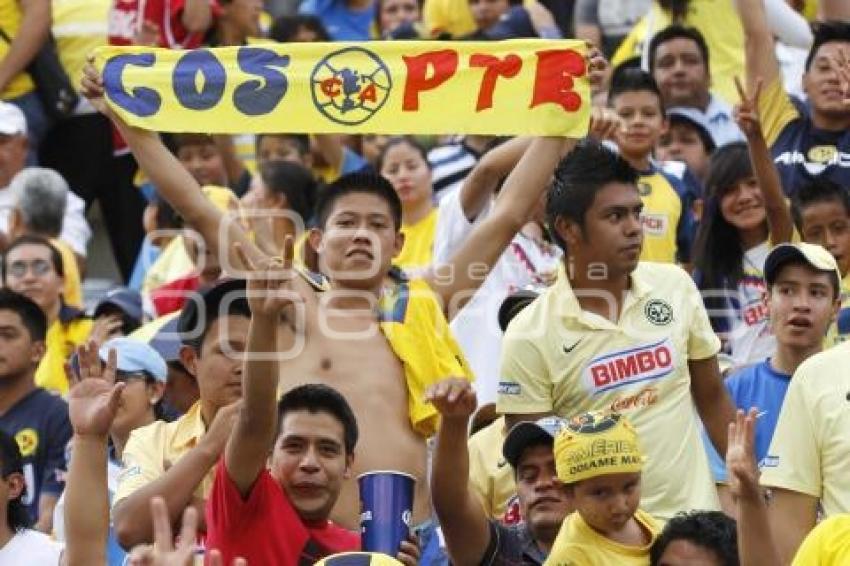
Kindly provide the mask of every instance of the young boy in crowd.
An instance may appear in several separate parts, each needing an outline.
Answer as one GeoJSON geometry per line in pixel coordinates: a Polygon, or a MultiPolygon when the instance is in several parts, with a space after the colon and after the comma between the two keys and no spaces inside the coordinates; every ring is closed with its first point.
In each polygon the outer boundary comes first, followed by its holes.
{"type": "Polygon", "coordinates": [[[359,155],[344,145],[338,135],[316,135],[311,138],[306,134],[276,133],[274,134],[259,134],[256,138],[256,153],[258,166],[269,160],[281,160],[295,162],[311,170],[319,181],[329,183],[346,174],[358,171],[367,165],[366,161],[359,155]]]}
{"type": "Polygon", "coordinates": [[[655,148],[655,156],[660,162],[677,161],[685,163],[690,171],[702,185],[706,177],[710,158],[716,147],[715,142],[702,115],[696,109],[683,107],[675,107],[667,109],[668,128],[659,138],[655,148]]]}
{"type": "Polygon", "coordinates": [[[641,475],[644,459],[635,430],[625,417],[617,413],[597,412],[584,413],[570,419],[555,439],[554,450],[558,479],[565,484],[568,501],[576,510],[564,520],[546,565],[574,564],[591,565],[617,564],[623,566],[649,564],[649,550],[660,531],[660,524],[650,515],[639,508],[641,475]]]}
{"type": "Polygon", "coordinates": [[[826,179],[818,179],[799,188],[792,201],[791,211],[795,226],[804,241],[822,246],[831,253],[837,263],[842,277],[841,284],[841,307],[834,321],[830,326],[824,342],[824,348],[828,348],[846,340],[850,332],[850,194],[848,190],[826,179]]]}
{"type": "MultiPolygon", "coordinates": [[[[840,275],[834,258],[823,248],[813,244],[800,243],[796,244],[781,244],[773,249],[766,259],[764,272],[768,291],[767,302],[770,312],[771,331],[776,336],[777,348],[773,355],[768,359],[735,372],[724,380],[724,384],[737,408],[746,410],[757,406],[762,413],[756,427],[756,454],[759,462],[766,457],[792,375],[803,361],[821,351],[825,334],[838,309],[840,275]]],[[[735,505],[729,496],[725,463],[705,438],[713,474],[719,485],[718,490],[724,510],[734,517],[735,505]]]]}
{"type": "Polygon", "coordinates": [[[735,520],[721,511],[691,511],[680,513],[667,522],[652,547],[650,553],[650,566],[738,566],[738,547],[735,520]]]}
{"type": "Polygon", "coordinates": [[[620,154],[639,173],[638,188],[644,207],[642,214],[644,241],[640,260],[645,261],[688,263],[690,256],[690,249],[693,238],[694,224],[691,212],[691,204],[700,192],[692,175],[687,174],[687,168],[681,167],[678,177],[663,169],[652,160],[652,153],[662,134],[666,132],[668,126],[658,86],[649,74],[637,68],[622,68],[615,71],[607,102],[617,113],[623,121],[623,128],[615,137],[620,154]]]}

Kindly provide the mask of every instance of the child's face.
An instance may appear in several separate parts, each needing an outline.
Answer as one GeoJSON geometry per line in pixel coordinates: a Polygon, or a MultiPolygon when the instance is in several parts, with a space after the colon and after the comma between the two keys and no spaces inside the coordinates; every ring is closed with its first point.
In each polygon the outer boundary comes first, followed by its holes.
{"type": "Polygon", "coordinates": [[[200,185],[227,185],[226,172],[218,149],[212,143],[203,145],[183,145],[177,151],[177,158],[181,162],[200,185]]]}
{"type": "Polygon", "coordinates": [[[289,138],[278,136],[265,135],[260,138],[257,149],[257,164],[261,166],[267,162],[277,160],[286,161],[298,164],[307,168],[311,168],[305,155],[301,153],[298,143],[289,138]]]}
{"type": "Polygon", "coordinates": [[[667,131],[660,136],[655,149],[657,158],[661,161],[677,160],[685,162],[690,170],[699,180],[703,180],[707,172],[709,160],[709,154],[696,128],[685,122],[674,122],[669,124],[667,131]]]}
{"type": "Polygon", "coordinates": [[[376,165],[380,155],[390,138],[389,136],[380,134],[363,134],[361,144],[362,155],[368,162],[374,166],[376,165]]]}
{"type": "Polygon", "coordinates": [[[510,9],[510,4],[508,0],[469,0],[469,5],[476,25],[479,30],[485,30],[497,23],[501,16],[510,9]]]}
{"type": "Polygon", "coordinates": [[[648,91],[634,91],[620,93],[614,99],[612,105],[614,109],[623,121],[623,128],[616,134],[616,140],[621,152],[627,157],[638,158],[642,159],[650,155],[659,138],[666,130],[666,119],[662,113],[660,101],[657,95],[648,91]]]}
{"type": "Polygon", "coordinates": [[[720,200],[720,208],[723,218],[730,224],[739,231],[750,231],[758,228],[766,222],[766,212],[761,191],[758,183],[754,176],[741,181],[734,187],[723,195],[720,200]]]}
{"type": "Polygon", "coordinates": [[[769,291],[768,299],[771,329],[780,345],[805,350],[819,347],[836,311],[838,305],[835,293],[834,278],[831,274],[816,270],[805,264],[793,262],[781,266],[769,291]]]}
{"type": "Polygon", "coordinates": [[[641,473],[628,473],[606,474],[581,481],[568,488],[572,502],[583,519],[593,528],[604,535],[609,535],[617,532],[624,528],[633,517],[638,508],[640,499],[640,487],[641,473]]]}
{"type": "Polygon", "coordinates": [[[850,218],[842,203],[836,200],[830,200],[811,203],[801,210],[802,227],[801,225],[802,238],[805,242],[819,244],[829,251],[835,259],[843,276],[847,275],[850,270],[850,218]]]}

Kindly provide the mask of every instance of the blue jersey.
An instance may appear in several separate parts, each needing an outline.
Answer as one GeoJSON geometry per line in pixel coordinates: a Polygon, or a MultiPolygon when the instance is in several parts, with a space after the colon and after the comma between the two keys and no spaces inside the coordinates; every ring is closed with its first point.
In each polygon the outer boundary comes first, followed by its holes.
{"type": "MultiPolygon", "coordinates": [[[[724,384],[735,406],[746,411],[753,407],[758,407],[760,415],[756,422],[755,448],[757,461],[761,463],[768,453],[771,440],[777,424],[781,408],[791,379],[790,375],[778,372],[772,368],[769,359],[744,368],[725,379],[724,384]]],[[[727,478],[725,463],[704,433],[704,440],[713,476],[717,482],[725,482],[727,478]]]]}
{"type": "Polygon", "coordinates": [[[39,499],[42,494],[60,495],[64,487],[66,468],[66,449],[72,436],[72,431],[68,414],[68,407],[65,401],[41,388],[36,388],[12,407],[0,417],[0,429],[16,439],[22,455],[26,490],[24,502],[28,507],[32,519],[37,521],[39,499]]]}
{"type": "Polygon", "coordinates": [[[375,18],[375,8],[373,3],[363,10],[353,10],[347,7],[344,0],[306,0],[300,5],[299,12],[303,14],[312,14],[318,17],[334,41],[365,41],[371,39],[370,31],[375,18]]]}

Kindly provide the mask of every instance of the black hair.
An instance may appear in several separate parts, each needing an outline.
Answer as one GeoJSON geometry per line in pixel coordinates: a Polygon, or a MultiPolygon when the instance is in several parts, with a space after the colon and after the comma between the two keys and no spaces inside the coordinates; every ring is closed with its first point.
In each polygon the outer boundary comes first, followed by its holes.
{"type": "Polygon", "coordinates": [[[286,133],[261,133],[256,135],[255,142],[256,151],[259,152],[260,143],[263,138],[270,137],[284,139],[292,141],[295,144],[300,155],[304,156],[310,153],[310,143],[308,134],[286,133]]]}
{"type": "Polygon", "coordinates": [[[791,211],[795,226],[799,232],[802,232],[802,218],[803,210],[809,206],[817,203],[834,202],[842,207],[846,215],[850,216],[850,192],[832,181],[821,177],[813,180],[799,187],[793,196],[791,206],[791,211]]]}
{"type": "Polygon", "coordinates": [[[814,36],[812,45],[805,61],[805,71],[808,72],[820,48],[827,43],[838,42],[845,42],[850,43],[850,22],[837,21],[816,22],[812,26],[814,36]]]}
{"type": "Polygon", "coordinates": [[[719,511],[692,511],[685,513],[679,513],[667,522],[662,531],[650,549],[650,566],[657,566],[661,557],[668,546],[673,542],[679,540],[684,540],[714,553],[722,566],[739,566],[738,547],[736,528],[736,521],[719,511]]]}
{"type": "Polygon", "coordinates": [[[656,95],[661,113],[664,114],[665,110],[660,89],[652,75],[642,69],[629,66],[619,66],[613,73],[611,81],[611,85],[608,96],[608,106],[613,108],[615,99],[622,94],[630,92],[648,92],[656,95]]]}
{"type": "Polygon", "coordinates": [[[7,272],[7,267],[6,263],[9,255],[16,248],[27,245],[40,245],[50,249],[50,254],[51,262],[56,273],[60,276],[64,276],[64,271],[62,257],[57,248],[47,239],[41,236],[33,234],[25,234],[12,241],[3,254],[2,266],[2,278],[4,283],[6,282],[7,272]]]}
{"type": "Polygon", "coordinates": [[[428,168],[430,169],[431,165],[428,159],[427,151],[424,146],[411,136],[398,136],[390,138],[382,150],[377,160],[376,165],[377,171],[381,172],[388,151],[394,147],[401,145],[407,145],[414,149],[420,156],[428,168]]]}
{"type": "Polygon", "coordinates": [[[180,314],[177,328],[181,335],[181,339],[184,344],[194,349],[199,354],[208,331],[218,318],[228,316],[240,316],[250,319],[251,313],[246,296],[246,280],[234,279],[224,281],[221,281],[200,293],[200,300],[195,300],[192,296],[188,297],[180,314]],[[204,325],[199,328],[200,323],[204,325]]]}
{"type": "Polygon", "coordinates": [[[171,135],[171,143],[174,149],[174,153],[177,153],[181,148],[189,146],[212,146],[217,149],[215,141],[212,135],[204,133],[176,133],[171,135]]]}
{"type": "Polygon", "coordinates": [[[152,202],[157,206],[156,223],[157,230],[164,230],[168,229],[177,230],[184,228],[184,221],[182,216],[164,199],[156,195],[152,202]]]}
{"type": "Polygon", "coordinates": [[[299,164],[280,160],[275,160],[264,163],[261,167],[260,172],[263,183],[269,191],[285,196],[289,208],[307,222],[311,214],[316,197],[317,183],[311,171],[299,164]]]}
{"type": "Polygon", "coordinates": [[[710,156],[717,147],[715,142],[710,133],[704,128],[698,125],[690,119],[675,113],[666,115],[671,127],[675,125],[684,125],[695,131],[704,147],[706,154],[710,156]]]}
{"type": "Polygon", "coordinates": [[[316,204],[315,213],[319,227],[324,227],[335,203],[339,198],[349,194],[363,193],[376,195],[387,203],[397,232],[401,228],[402,208],[400,198],[389,181],[380,175],[370,172],[354,172],[343,176],[323,188],[319,192],[316,204]]]}
{"type": "Polygon", "coordinates": [[[313,32],[317,36],[317,41],[324,42],[328,42],[332,39],[319,18],[314,15],[302,14],[295,15],[287,15],[281,16],[274,20],[269,31],[269,38],[275,41],[283,43],[292,42],[300,29],[304,28],[313,32]]]}
{"type": "Polygon", "coordinates": [[[337,390],[322,384],[306,384],[294,388],[282,396],[278,403],[278,428],[280,432],[284,418],[288,413],[303,410],[313,414],[323,412],[330,414],[342,424],[344,432],[344,445],[347,456],[353,454],[358,438],[359,433],[356,418],[350,406],[346,400],[337,390]]]}
{"type": "Polygon", "coordinates": [[[17,313],[21,319],[22,323],[29,333],[30,337],[32,341],[45,341],[48,325],[46,315],[38,305],[32,300],[26,296],[5,287],[0,290],[0,310],[5,310],[17,313]]]}
{"type": "Polygon", "coordinates": [[[671,24],[654,35],[649,46],[649,64],[650,72],[654,72],[656,64],[656,56],[658,48],[663,44],[676,39],[685,39],[693,41],[697,46],[702,56],[706,69],[709,70],[710,58],[710,52],[704,36],[698,29],[678,24],[671,24]]]}
{"type": "Polygon", "coordinates": [[[720,204],[724,195],[736,188],[738,184],[754,175],[746,142],[733,142],[720,147],[710,158],[709,167],[705,182],[705,193],[706,197],[705,210],[698,228],[694,245],[694,263],[700,274],[700,287],[704,289],[735,288],[743,275],[743,262],[744,250],[737,229],[726,220],[721,213],[720,204]]]}
{"type": "Polygon", "coordinates": [[[671,20],[675,22],[681,22],[687,17],[690,0],[659,0],[659,4],[661,8],[669,12],[671,20]]]}
{"type": "Polygon", "coordinates": [[[566,252],[566,245],[555,229],[555,222],[558,217],[563,217],[576,223],[584,230],[586,212],[593,204],[597,192],[609,183],[617,182],[625,184],[636,185],[638,178],[638,172],[619,155],[596,141],[586,139],[578,143],[575,149],[562,159],[554,173],[554,179],[547,195],[546,214],[548,229],[556,243],[566,252]]]}
{"type": "MultiPolygon", "coordinates": [[[[4,480],[12,474],[19,474],[23,476],[23,459],[17,441],[9,434],[4,431],[0,430],[0,475],[4,480]]],[[[25,486],[20,495],[16,498],[8,502],[6,516],[7,526],[14,532],[19,532],[31,527],[32,520],[23,501],[27,487],[25,486]]]]}

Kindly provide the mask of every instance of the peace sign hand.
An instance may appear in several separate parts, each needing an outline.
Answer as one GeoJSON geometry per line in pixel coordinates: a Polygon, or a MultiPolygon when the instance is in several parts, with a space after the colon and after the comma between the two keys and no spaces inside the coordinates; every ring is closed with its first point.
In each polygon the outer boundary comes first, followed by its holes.
{"type": "Polygon", "coordinates": [[[755,422],[757,418],[757,409],[752,407],[746,415],[741,409],[737,411],[735,421],[729,424],[726,462],[729,487],[734,497],[751,500],[761,496],[759,485],[759,472],[754,448],[755,440],[755,422]]]}
{"type": "Polygon", "coordinates": [[[283,255],[278,257],[269,257],[257,262],[248,257],[241,245],[236,244],[236,252],[248,272],[246,277],[247,281],[247,299],[253,316],[278,317],[288,307],[292,305],[297,297],[293,287],[293,280],[296,275],[292,267],[294,252],[294,244],[292,235],[286,235],[284,239],[283,255]]]}
{"type": "Polygon", "coordinates": [[[763,84],[762,78],[757,79],[755,90],[752,96],[747,96],[739,78],[736,75],[734,82],[740,98],[740,103],[734,107],[734,117],[736,122],[747,138],[763,136],[759,114],[759,101],[763,84]]]}

